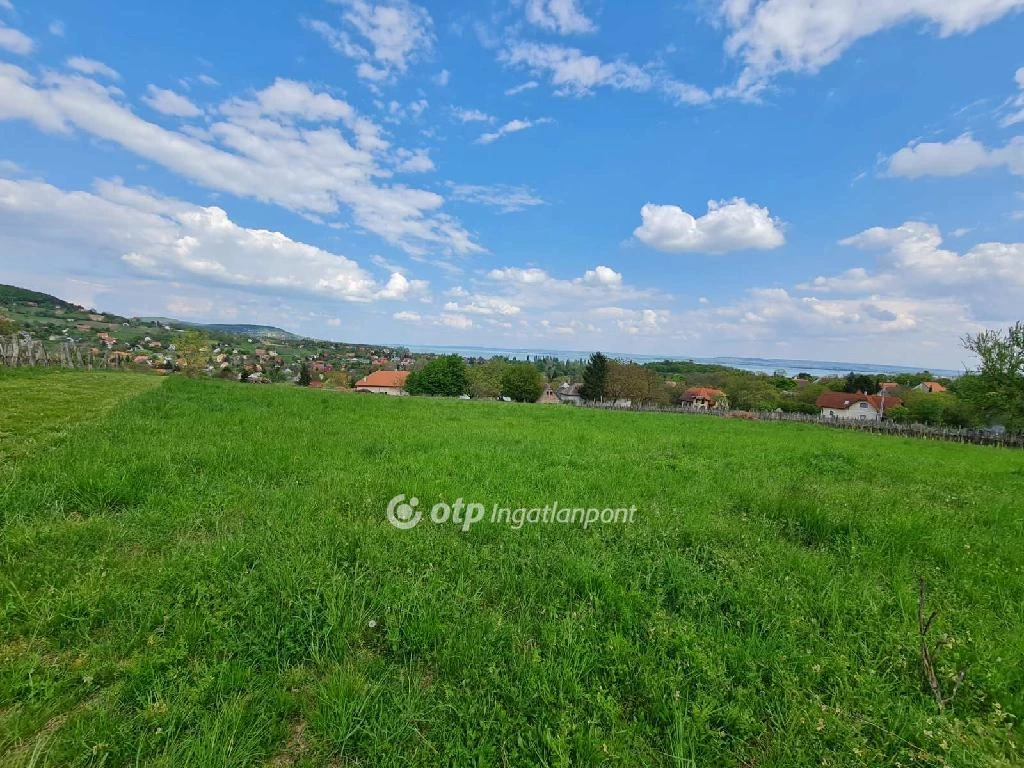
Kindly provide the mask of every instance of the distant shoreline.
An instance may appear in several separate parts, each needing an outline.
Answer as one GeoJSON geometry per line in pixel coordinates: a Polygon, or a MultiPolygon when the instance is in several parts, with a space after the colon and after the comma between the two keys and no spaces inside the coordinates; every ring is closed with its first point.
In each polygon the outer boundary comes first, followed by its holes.
{"type": "MultiPolygon", "coordinates": [[[[609,357],[643,363],[663,360],[688,361],[704,364],[717,364],[755,372],[772,373],[777,370],[784,370],[789,377],[804,372],[817,376],[844,375],[849,372],[872,374],[892,374],[917,373],[926,370],[937,375],[952,378],[960,376],[962,372],[939,368],[802,359],[789,359],[746,357],[715,357],[707,358],[679,355],[643,355],[615,352],[606,352],[609,357]]],[[[505,356],[516,359],[524,359],[528,357],[554,357],[564,360],[586,359],[592,352],[583,351],[519,348],[508,349],[489,347],[437,345],[401,345],[413,352],[424,353],[459,354],[465,357],[484,357],[505,356]]]]}

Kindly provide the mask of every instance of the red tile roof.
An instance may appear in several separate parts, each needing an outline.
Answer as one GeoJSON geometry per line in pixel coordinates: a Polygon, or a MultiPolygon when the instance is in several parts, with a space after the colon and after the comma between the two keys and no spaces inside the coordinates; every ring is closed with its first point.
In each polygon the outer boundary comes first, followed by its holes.
{"type": "MultiPolygon", "coordinates": [[[[818,397],[815,403],[817,407],[844,410],[859,402],[867,402],[876,410],[881,410],[883,398],[878,395],[868,395],[861,393],[833,392],[825,392],[818,397]]],[[[899,397],[888,395],[884,398],[884,406],[886,410],[902,405],[902,401],[899,397]]]]}
{"type": "Polygon", "coordinates": [[[937,382],[931,381],[922,382],[928,389],[929,393],[940,393],[948,391],[943,385],[937,382]]]}
{"type": "Polygon", "coordinates": [[[380,370],[371,373],[356,383],[356,387],[402,388],[409,374],[409,371],[390,371],[380,370]]]}
{"type": "Polygon", "coordinates": [[[691,387],[686,390],[682,399],[688,399],[690,400],[700,398],[713,401],[726,396],[726,393],[720,389],[707,387],[691,387]]]}

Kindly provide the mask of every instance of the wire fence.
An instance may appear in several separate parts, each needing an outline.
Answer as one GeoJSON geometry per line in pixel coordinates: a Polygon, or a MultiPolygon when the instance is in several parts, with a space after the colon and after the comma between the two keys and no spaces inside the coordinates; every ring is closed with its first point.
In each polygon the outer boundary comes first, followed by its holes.
{"type": "MultiPolygon", "coordinates": [[[[751,411],[696,408],[688,406],[626,405],[615,403],[583,402],[575,407],[609,410],[644,412],[676,413],[761,421],[782,421],[815,424],[837,429],[847,429],[907,437],[1013,448],[1024,448],[1024,434],[1000,432],[988,429],[972,429],[915,424],[898,423],[889,420],[832,418],[808,414],[777,411],[751,411]]],[[[132,367],[128,353],[105,350],[98,353],[76,344],[62,343],[54,347],[46,347],[38,340],[16,334],[8,337],[0,337],[0,364],[10,367],[33,366],[48,366],[85,369],[103,369],[132,367]]]]}
{"type": "Polygon", "coordinates": [[[0,366],[12,367],[54,367],[74,369],[98,369],[123,368],[132,366],[130,353],[105,349],[101,351],[70,342],[46,345],[41,341],[24,334],[14,334],[9,336],[0,336],[0,366]]]}
{"type": "Polygon", "coordinates": [[[815,424],[837,429],[844,429],[906,437],[1012,448],[1024,448],[1024,434],[1001,432],[995,430],[932,426],[925,424],[898,423],[890,420],[864,419],[847,419],[799,413],[776,411],[751,411],[695,408],[687,406],[632,405],[626,406],[607,403],[586,402],[576,407],[591,408],[605,410],[686,414],[757,421],[779,421],[815,424]]]}

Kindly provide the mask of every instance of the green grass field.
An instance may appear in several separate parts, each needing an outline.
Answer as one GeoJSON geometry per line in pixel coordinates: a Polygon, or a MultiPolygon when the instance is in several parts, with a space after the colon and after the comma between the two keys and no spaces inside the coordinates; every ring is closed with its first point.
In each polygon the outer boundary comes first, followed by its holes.
{"type": "Polygon", "coordinates": [[[898,439],[797,424],[759,423],[666,414],[610,413],[564,407],[393,398],[127,374],[0,375],[0,766],[300,766],[1021,766],[1019,719],[1024,712],[1024,454],[991,448],[898,439]],[[400,492],[431,504],[458,498],[513,507],[637,505],[635,521],[627,525],[506,525],[482,521],[468,530],[425,522],[399,531],[385,517],[386,502],[400,492]],[[917,576],[926,578],[937,617],[931,634],[949,638],[937,667],[947,691],[958,668],[967,679],[941,716],[921,677],[917,633],[917,576]]]}

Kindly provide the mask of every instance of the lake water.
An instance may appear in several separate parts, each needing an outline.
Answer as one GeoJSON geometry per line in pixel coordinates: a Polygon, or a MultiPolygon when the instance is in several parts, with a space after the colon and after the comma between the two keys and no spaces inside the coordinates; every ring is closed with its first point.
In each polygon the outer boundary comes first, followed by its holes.
{"type": "MultiPolygon", "coordinates": [[[[747,357],[722,357],[704,358],[684,356],[644,355],[606,352],[609,357],[640,363],[668,360],[691,361],[698,363],[724,365],[755,372],[772,373],[780,369],[790,376],[803,372],[816,376],[840,376],[850,372],[871,374],[890,373],[915,373],[926,370],[940,376],[955,377],[963,372],[946,369],[867,363],[797,359],[782,359],[747,357]]],[[[435,346],[408,346],[414,352],[444,354],[457,354],[467,357],[480,357],[485,358],[500,356],[523,360],[536,357],[554,357],[565,360],[587,359],[591,351],[531,349],[507,349],[483,347],[435,346]]]]}

